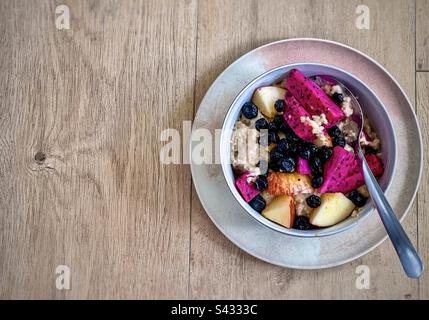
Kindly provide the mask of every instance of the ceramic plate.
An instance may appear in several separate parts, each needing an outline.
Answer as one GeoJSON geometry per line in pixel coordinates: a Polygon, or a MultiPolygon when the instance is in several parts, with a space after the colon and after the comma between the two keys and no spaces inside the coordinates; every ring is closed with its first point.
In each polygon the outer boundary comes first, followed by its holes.
{"type": "MultiPolygon", "coordinates": [[[[231,103],[244,86],[261,74],[273,68],[292,63],[318,63],[330,65],[343,69],[356,76],[375,92],[386,108],[391,118],[397,138],[398,164],[391,186],[386,194],[399,219],[402,220],[406,215],[415,197],[422,170],[422,141],[419,128],[411,103],[398,83],[380,64],[364,54],[352,48],[335,42],[317,39],[290,39],[276,42],[260,47],[244,55],[228,67],[216,80],[207,92],[200,105],[193,124],[193,131],[202,128],[210,130],[213,137],[220,136],[214,132],[220,130],[226,113],[231,103]]],[[[303,238],[282,234],[272,230],[258,222],[245,212],[232,195],[223,176],[220,164],[199,164],[191,163],[191,167],[194,184],[202,205],[213,222],[224,235],[244,251],[264,261],[289,268],[310,269],[326,268],[349,262],[371,251],[386,239],[386,233],[377,213],[373,211],[353,227],[343,232],[329,236],[312,238],[303,238]]],[[[214,160],[219,158],[219,148],[216,142],[214,160]]],[[[199,142],[191,142],[191,152],[199,142]]]]}

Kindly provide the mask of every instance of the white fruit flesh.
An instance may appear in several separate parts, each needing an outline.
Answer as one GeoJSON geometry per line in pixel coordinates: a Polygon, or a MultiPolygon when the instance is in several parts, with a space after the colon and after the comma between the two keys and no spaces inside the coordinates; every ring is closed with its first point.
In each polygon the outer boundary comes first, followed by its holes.
{"type": "Polygon", "coordinates": [[[284,100],[285,95],[286,91],[285,89],[274,86],[266,86],[268,87],[263,87],[256,89],[252,99],[252,101],[258,108],[262,114],[269,118],[273,118],[276,114],[275,106],[274,105],[277,100],[284,100]]]}
{"type": "Polygon", "coordinates": [[[355,206],[344,194],[340,193],[326,193],[321,195],[321,205],[313,211],[310,217],[310,223],[316,226],[322,227],[326,227],[334,225],[338,223],[348,217],[352,212],[355,206]]]}
{"type": "Polygon", "coordinates": [[[272,200],[262,212],[262,215],[266,218],[283,226],[287,228],[291,228],[293,224],[295,216],[295,205],[293,197],[287,195],[283,195],[277,197],[272,200]]]}

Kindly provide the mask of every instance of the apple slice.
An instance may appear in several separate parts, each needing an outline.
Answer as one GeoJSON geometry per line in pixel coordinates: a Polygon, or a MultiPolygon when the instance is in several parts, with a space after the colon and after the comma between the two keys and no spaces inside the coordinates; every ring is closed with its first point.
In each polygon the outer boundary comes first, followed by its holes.
{"type": "Polygon", "coordinates": [[[355,206],[344,194],[340,193],[326,193],[321,195],[321,205],[313,211],[313,212],[310,216],[310,223],[316,226],[322,227],[326,227],[334,225],[348,217],[352,212],[355,206]]]}
{"type": "Polygon", "coordinates": [[[286,92],[286,90],[282,88],[274,86],[269,86],[265,87],[261,87],[255,90],[252,101],[258,108],[262,114],[269,118],[274,118],[276,111],[274,105],[277,100],[284,100],[286,92]]]}
{"type": "Polygon", "coordinates": [[[294,197],[287,195],[281,195],[283,196],[278,196],[272,200],[262,212],[262,215],[266,218],[287,228],[292,228],[294,222],[295,214],[295,206],[294,197]]]}

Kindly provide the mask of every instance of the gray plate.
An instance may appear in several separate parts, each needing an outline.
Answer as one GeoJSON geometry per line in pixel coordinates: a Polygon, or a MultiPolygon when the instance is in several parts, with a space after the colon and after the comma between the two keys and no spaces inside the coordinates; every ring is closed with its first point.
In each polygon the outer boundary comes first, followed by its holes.
{"type": "MultiPolygon", "coordinates": [[[[291,39],[272,43],[256,49],[241,57],[227,68],[216,80],[207,92],[199,108],[194,121],[193,130],[200,128],[208,129],[214,134],[216,129],[220,130],[226,112],[231,103],[243,87],[257,76],[271,69],[282,65],[294,63],[319,63],[332,65],[350,72],[367,84],[377,95],[385,106],[391,118],[397,138],[398,156],[397,160],[398,166],[387,196],[398,217],[402,220],[413,202],[421,176],[422,166],[422,141],[419,128],[411,103],[395,79],[379,64],[359,51],[335,42],[316,39],[291,39]],[[409,146],[414,147],[410,153],[409,146]]],[[[313,269],[331,267],[346,263],[368,253],[386,239],[386,233],[376,212],[370,212],[367,218],[361,220],[352,228],[334,235],[318,238],[304,238],[278,233],[259,223],[247,214],[233,197],[223,176],[220,164],[200,165],[192,163],[191,167],[194,184],[202,204],[211,219],[221,232],[241,249],[258,258],[270,263],[290,268],[313,269]]],[[[196,144],[191,141],[191,151],[196,144]]],[[[216,146],[216,160],[219,151],[216,146]]]]}

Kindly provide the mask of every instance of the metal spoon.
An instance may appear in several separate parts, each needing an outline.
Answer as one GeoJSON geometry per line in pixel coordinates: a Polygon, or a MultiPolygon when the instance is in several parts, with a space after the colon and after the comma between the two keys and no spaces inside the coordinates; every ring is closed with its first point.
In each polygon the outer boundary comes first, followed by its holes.
{"type": "Polygon", "coordinates": [[[413,278],[417,278],[423,273],[423,266],[420,258],[416,250],[403,229],[388,201],[371,171],[365,158],[359,141],[363,131],[363,125],[364,119],[362,109],[357,99],[347,87],[336,79],[325,75],[316,76],[334,85],[339,85],[345,94],[351,98],[351,106],[353,110],[353,119],[357,124],[359,128],[359,134],[354,146],[359,158],[362,162],[363,173],[365,182],[371,197],[376,207],[380,217],[402,264],[404,270],[408,277],[413,278]]]}

